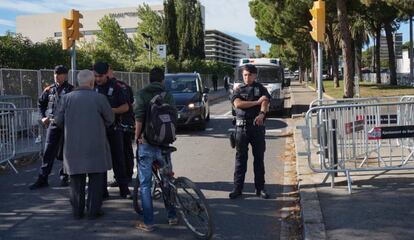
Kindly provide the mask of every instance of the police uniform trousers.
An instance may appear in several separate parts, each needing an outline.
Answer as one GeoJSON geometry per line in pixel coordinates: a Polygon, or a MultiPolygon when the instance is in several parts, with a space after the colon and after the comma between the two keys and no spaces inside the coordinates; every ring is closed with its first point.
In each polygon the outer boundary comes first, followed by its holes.
{"type": "MultiPolygon", "coordinates": [[[[107,134],[108,140],[110,147],[112,160],[114,176],[120,188],[127,186],[129,181],[128,181],[126,165],[123,143],[123,132],[119,130],[116,130],[112,128],[107,129],[107,134]]],[[[106,190],[107,184],[107,176],[105,176],[105,181],[104,186],[106,190]]]]}
{"type": "Polygon", "coordinates": [[[70,201],[72,206],[73,214],[75,218],[79,218],[84,215],[85,203],[85,197],[86,175],[88,178],[88,196],[86,202],[87,212],[89,216],[93,217],[99,214],[101,210],[102,203],[103,199],[103,191],[102,186],[105,177],[105,173],[90,173],[86,174],[80,174],[70,175],[70,201]]]}
{"type": "Polygon", "coordinates": [[[234,184],[237,190],[242,190],[244,183],[247,169],[248,151],[248,147],[249,143],[251,144],[254,158],[253,167],[254,165],[254,178],[255,186],[256,190],[264,190],[265,178],[264,179],[265,172],[264,163],[265,141],[265,126],[257,126],[252,124],[248,124],[244,126],[236,126],[236,154],[235,161],[234,184]]]}
{"type": "MultiPolygon", "coordinates": [[[[41,166],[39,175],[43,176],[41,177],[47,178],[50,174],[53,167],[53,165],[54,161],[57,156],[60,146],[62,143],[63,133],[63,129],[58,128],[55,123],[52,122],[47,129],[44,152],[41,166]]],[[[63,165],[59,173],[61,179],[68,177],[66,176],[68,175],[63,172],[63,165]]]]}
{"type": "Polygon", "coordinates": [[[134,133],[126,131],[124,132],[123,133],[123,138],[124,152],[125,156],[126,170],[128,181],[129,182],[131,181],[133,176],[134,162],[134,154],[132,144],[132,140],[134,136],[134,133]]]}

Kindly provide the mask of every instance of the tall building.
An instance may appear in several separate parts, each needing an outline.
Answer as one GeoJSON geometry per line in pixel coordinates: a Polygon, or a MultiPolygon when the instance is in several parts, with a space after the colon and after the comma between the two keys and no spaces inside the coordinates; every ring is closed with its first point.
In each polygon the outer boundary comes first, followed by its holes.
{"type": "MultiPolygon", "coordinates": [[[[403,57],[402,54],[402,43],[403,37],[402,33],[397,33],[393,34],[394,49],[395,53],[395,57],[396,59],[400,59],[403,57]]],[[[387,59],[389,58],[388,53],[388,46],[386,36],[381,36],[380,41],[380,58],[383,59],[387,59]]]]}
{"type": "MultiPolygon", "coordinates": [[[[48,38],[60,39],[62,35],[61,28],[61,18],[69,18],[69,11],[62,13],[54,13],[34,15],[20,16],[16,16],[16,32],[21,34],[34,42],[40,42],[44,41],[48,38]]],[[[137,7],[127,7],[125,8],[116,8],[96,10],[79,10],[83,17],[80,21],[84,27],[81,30],[86,41],[90,41],[96,38],[96,32],[101,31],[98,25],[98,21],[106,15],[112,16],[116,19],[120,26],[127,34],[130,38],[136,33],[138,23],[139,25],[140,20],[137,13],[137,7]]],[[[151,9],[160,13],[163,14],[163,5],[150,5],[151,9]]],[[[205,23],[205,10],[204,6],[201,6],[202,18],[205,23]]]]}
{"type": "Polygon", "coordinates": [[[229,64],[233,66],[236,66],[240,58],[248,57],[248,45],[240,40],[236,38],[217,30],[205,30],[205,54],[207,60],[213,60],[224,63],[229,64]]]}

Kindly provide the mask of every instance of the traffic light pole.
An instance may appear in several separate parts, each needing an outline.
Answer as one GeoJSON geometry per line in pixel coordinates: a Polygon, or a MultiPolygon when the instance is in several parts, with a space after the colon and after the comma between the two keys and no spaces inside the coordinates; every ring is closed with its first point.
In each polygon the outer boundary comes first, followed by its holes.
{"type": "Polygon", "coordinates": [[[321,100],[323,99],[323,95],[322,80],[322,49],[323,47],[321,42],[318,42],[318,83],[318,99],[321,100]]]}
{"type": "Polygon", "coordinates": [[[76,41],[74,41],[73,44],[71,52],[71,67],[72,71],[71,76],[72,81],[71,84],[75,86],[76,82],[75,75],[76,77],[76,41]]]}

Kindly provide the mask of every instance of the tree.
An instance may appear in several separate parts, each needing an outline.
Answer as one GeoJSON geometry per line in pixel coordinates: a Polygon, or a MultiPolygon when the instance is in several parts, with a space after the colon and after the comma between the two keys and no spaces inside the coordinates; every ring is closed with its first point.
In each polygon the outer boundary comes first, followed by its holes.
{"type": "Polygon", "coordinates": [[[249,2],[250,13],[256,21],[256,33],[259,38],[275,45],[280,45],[279,52],[272,52],[280,55],[275,57],[288,56],[292,57],[291,54],[294,54],[296,59],[297,59],[300,72],[300,80],[303,80],[304,72],[308,62],[307,60],[310,54],[309,49],[310,36],[308,32],[310,28],[309,19],[310,17],[309,8],[311,1],[304,0],[298,1],[278,1],[275,3],[271,1],[263,0],[254,0],[249,2]],[[284,46],[289,46],[288,48],[284,48],[284,46]]]}
{"type": "Polygon", "coordinates": [[[176,12],[175,1],[173,0],[168,0],[164,1],[164,18],[165,41],[167,44],[168,55],[173,55],[173,56],[176,61],[179,57],[179,44],[177,32],[177,17],[176,12]]]}
{"type": "Polygon", "coordinates": [[[347,12],[347,8],[346,1],[342,0],[336,0],[337,6],[337,11],[339,28],[342,34],[341,38],[342,48],[342,53],[344,61],[344,98],[352,98],[354,94],[353,72],[354,72],[352,48],[352,41],[349,24],[347,12]]]}
{"type": "Polygon", "coordinates": [[[193,48],[193,56],[194,58],[203,59],[205,58],[204,45],[204,25],[202,17],[201,7],[199,2],[197,2],[194,15],[195,15],[194,27],[193,32],[194,33],[193,38],[193,44],[192,42],[193,48]]]}
{"type": "Polygon", "coordinates": [[[94,54],[103,55],[101,56],[109,57],[109,59],[96,59],[101,61],[105,60],[109,62],[113,65],[116,63],[120,63],[120,70],[128,70],[132,69],[136,55],[136,50],[134,45],[130,38],[128,38],[127,34],[123,31],[117,21],[113,17],[105,16],[98,21],[98,25],[102,31],[96,33],[97,39],[96,48],[91,48],[94,50],[94,54]]]}
{"type": "Polygon", "coordinates": [[[177,0],[177,13],[178,17],[177,22],[177,31],[179,38],[179,57],[180,61],[187,59],[189,59],[193,56],[191,55],[193,48],[193,34],[192,21],[192,17],[193,8],[195,0],[177,0]]]}

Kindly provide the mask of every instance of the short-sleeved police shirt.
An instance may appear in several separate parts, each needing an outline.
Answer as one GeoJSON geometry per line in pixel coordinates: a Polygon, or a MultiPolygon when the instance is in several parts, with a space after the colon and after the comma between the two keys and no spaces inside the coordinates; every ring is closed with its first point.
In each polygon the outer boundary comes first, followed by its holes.
{"type": "Polygon", "coordinates": [[[123,86],[114,79],[108,79],[108,81],[103,85],[98,85],[95,87],[96,91],[106,96],[112,108],[116,108],[121,106],[129,101],[128,96],[123,87],[123,86]]]}
{"type": "MultiPolygon", "coordinates": [[[[241,84],[238,89],[234,92],[231,101],[232,103],[238,98],[243,101],[257,101],[260,97],[265,96],[270,100],[271,97],[267,90],[262,84],[255,82],[251,85],[241,84]]],[[[239,119],[251,120],[253,119],[259,114],[261,107],[260,105],[259,105],[248,108],[242,109],[237,108],[235,109],[236,113],[236,117],[239,119]]]]}

